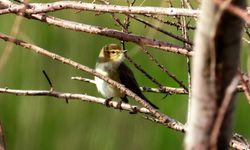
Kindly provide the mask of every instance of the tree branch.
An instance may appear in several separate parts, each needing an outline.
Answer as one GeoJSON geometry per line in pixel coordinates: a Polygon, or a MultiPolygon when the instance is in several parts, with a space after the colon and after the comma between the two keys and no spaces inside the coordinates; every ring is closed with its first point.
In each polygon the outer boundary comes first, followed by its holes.
{"type": "MultiPolygon", "coordinates": [[[[91,3],[86,3],[79,1],[58,1],[60,2],[46,3],[29,3],[30,8],[25,11],[26,14],[33,14],[51,12],[66,9],[71,9],[87,11],[91,11],[109,13],[113,13],[134,14],[149,14],[158,15],[177,16],[183,16],[196,17],[198,16],[200,11],[198,10],[187,9],[179,8],[172,8],[152,7],[131,6],[110,5],[95,4],[91,3]]],[[[14,13],[18,13],[24,6],[24,4],[16,5],[17,4],[13,4],[7,9],[2,10],[1,9],[0,14],[14,13]]]]}
{"type": "MultiPolygon", "coordinates": [[[[146,92],[161,93],[174,94],[188,94],[188,92],[183,88],[179,88],[164,86],[159,87],[161,88],[144,87],[140,87],[140,89],[142,92],[146,92]]],[[[83,81],[88,83],[95,84],[95,81],[91,79],[80,77],[71,77],[72,81],[73,80],[83,81]]],[[[236,92],[244,92],[243,87],[244,86],[238,85],[236,89],[236,92]]]]}
{"type": "Polygon", "coordinates": [[[144,100],[138,96],[130,90],[126,88],[121,84],[107,77],[102,75],[94,70],[88,67],[71,60],[63,57],[54,53],[50,52],[35,45],[30,44],[12,37],[8,36],[4,34],[0,33],[0,38],[8,42],[11,42],[22,47],[30,50],[55,60],[59,61],[63,63],[74,67],[75,68],[95,76],[114,86],[122,92],[136,100],[138,103],[145,107],[151,112],[152,116],[156,117],[163,124],[168,127],[173,128],[178,128],[178,130],[184,130],[180,123],[171,118],[155,109],[144,100]]]}
{"type": "MultiPolygon", "coordinates": [[[[106,106],[106,99],[90,96],[91,95],[82,94],[66,93],[48,90],[21,90],[4,88],[0,88],[0,94],[10,94],[18,96],[46,96],[58,98],[63,99],[79,100],[93,103],[100,104],[104,106],[106,106]]],[[[136,112],[145,114],[150,115],[150,111],[146,108],[128,104],[124,103],[121,104],[121,107],[118,106],[118,102],[114,101],[109,101],[107,105],[115,109],[120,109],[134,113],[136,112]]],[[[248,150],[250,149],[249,145],[246,140],[241,140],[245,138],[238,134],[234,134],[233,137],[230,142],[230,146],[237,149],[242,150],[240,149],[248,150]]],[[[181,132],[185,132],[186,130],[183,124],[177,122],[176,121],[174,126],[167,126],[167,127],[175,130],[181,132]]],[[[152,121],[160,124],[166,126],[166,123],[162,123],[159,119],[150,117],[146,117],[146,119],[148,119],[152,121]]]]}
{"type": "Polygon", "coordinates": [[[121,40],[126,41],[137,43],[137,44],[151,47],[160,49],[166,51],[184,55],[189,56],[190,56],[194,53],[189,49],[183,48],[179,46],[175,45],[155,39],[149,38],[142,36],[122,32],[112,29],[105,28],[98,26],[94,26],[80,23],[72,21],[65,20],[44,14],[33,14],[29,15],[24,12],[21,13],[17,12],[12,12],[25,17],[30,19],[30,18],[45,22],[51,25],[53,25],[76,31],[79,31],[88,33],[101,35],[114,38],[121,40]]]}
{"type": "MultiPolygon", "coordinates": [[[[140,87],[140,90],[143,92],[148,92],[161,93],[176,94],[188,94],[188,92],[183,88],[178,88],[163,86],[159,87],[161,88],[144,87],[140,87]]],[[[95,81],[93,80],[81,77],[71,77],[72,80],[75,80],[82,81],[90,83],[95,84],[95,81]]]]}
{"type": "Polygon", "coordinates": [[[242,85],[242,88],[244,92],[249,104],[250,104],[250,89],[249,78],[246,74],[242,73],[238,68],[238,72],[240,79],[240,81],[242,85]]]}
{"type": "Polygon", "coordinates": [[[55,97],[63,100],[64,99],[80,100],[83,101],[90,102],[103,105],[107,105],[112,108],[125,110],[130,112],[133,113],[138,112],[146,114],[150,114],[150,112],[148,109],[141,107],[140,107],[133,105],[133,106],[129,104],[125,103],[122,103],[120,108],[118,102],[114,101],[109,101],[108,104],[106,104],[106,99],[96,97],[85,94],[80,94],[68,93],[60,92],[53,90],[54,91],[48,90],[21,90],[5,88],[0,88],[0,93],[10,94],[20,96],[44,96],[55,97]]]}

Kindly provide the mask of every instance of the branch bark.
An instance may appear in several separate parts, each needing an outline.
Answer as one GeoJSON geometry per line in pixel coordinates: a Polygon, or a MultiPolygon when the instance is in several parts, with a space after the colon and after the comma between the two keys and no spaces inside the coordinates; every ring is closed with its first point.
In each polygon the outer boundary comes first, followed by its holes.
{"type": "Polygon", "coordinates": [[[124,103],[121,104],[121,107],[118,106],[118,102],[114,101],[109,101],[108,104],[106,104],[106,99],[96,97],[84,94],[67,93],[55,91],[47,90],[23,90],[4,88],[0,88],[0,93],[4,94],[10,94],[20,96],[46,96],[53,97],[64,100],[65,99],[80,100],[93,103],[104,105],[109,105],[107,106],[112,107],[116,109],[119,109],[128,111],[132,113],[137,113],[137,112],[146,114],[150,114],[150,111],[147,109],[143,107],[139,107],[137,106],[124,103]]]}
{"type": "MultiPolygon", "coordinates": [[[[197,17],[199,13],[199,10],[195,10],[179,8],[170,8],[154,7],[150,7],[130,6],[131,7],[126,6],[114,5],[104,5],[100,4],[86,3],[79,1],[58,1],[60,2],[46,3],[29,3],[30,8],[25,10],[26,15],[27,14],[32,14],[50,12],[66,9],[72,9],[86,11],[91,11],[109,13],[113,13],[134,14],[149,14],[158,15],[177,16],[184,16],[197,17]]],[[[0,14],[12,13],[16,13],[23,9],[24,5],[22,4],[19,5],[13,4],[7,9],[3,10],[0,11],[0,14]]]]}
{"type": "MultiPolygon", "coordinates": [[[[198,23],[198,29],[196,32],[194,49],[195,53],[192,70],[193,78],[192,100],[191,103],[191,116],[187,134],[185,138],[187,150],[196,149],[202,150],[209,149],[219,149],[221,150],[228,149],[228,144],[229,140],[232,135],[232,131],[234,108],[234,91],[230,90],[228,92],[227,88],[229,87],[237,73],[237,68],[239,64],[239,59],[241,35],[243,24],[242,19],[237,16],[232,14],[224,9],[227,6],[224,7],[216,5],[213,1],[205,0],[202,3],[200,20],[198,23]],[[218,126],[214,126],[217,121],[215,120],[223,120],[219,126],[218,136],[213,136],[216,134],[213,134],[218,126]],[[224,114],[220,116],[220,109],[223,109],[224,114]],[[223,105],[224,101],[228,101],[227,106],[223,105]],[[217,118],[223,116],[223,118],[217,118]]],[[[246,7],[246,2],[241,0],[234,0],[230,1],[226,0],[224,5],[234,5],[242,8],[246,7]]]]}

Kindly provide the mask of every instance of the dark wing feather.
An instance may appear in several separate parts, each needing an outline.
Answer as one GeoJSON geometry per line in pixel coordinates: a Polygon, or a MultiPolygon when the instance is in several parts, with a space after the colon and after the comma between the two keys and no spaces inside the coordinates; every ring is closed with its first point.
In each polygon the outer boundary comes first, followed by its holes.
{"type": "Polygon", "coordinates": [[[140,97],[146,101],[153,107],[157,109],[159,108],[152,103],[144,96],[139,88],[139,86],[136,80],[135,79],[134,75],[130,68],[129,68],[123,63],[122,62],[118,68],[119,77],[122,84],[126,86],[125,87],[129,89],[139,96],[140,97]]]}

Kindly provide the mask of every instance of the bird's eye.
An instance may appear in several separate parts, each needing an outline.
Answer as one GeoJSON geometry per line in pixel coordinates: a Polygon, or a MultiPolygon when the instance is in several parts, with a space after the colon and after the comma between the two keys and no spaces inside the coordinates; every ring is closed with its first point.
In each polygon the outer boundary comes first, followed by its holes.
{"type": "Polygon", "coordinates": [[[114,51],[110,52],[113,54],[116,52],[114,51]]]}

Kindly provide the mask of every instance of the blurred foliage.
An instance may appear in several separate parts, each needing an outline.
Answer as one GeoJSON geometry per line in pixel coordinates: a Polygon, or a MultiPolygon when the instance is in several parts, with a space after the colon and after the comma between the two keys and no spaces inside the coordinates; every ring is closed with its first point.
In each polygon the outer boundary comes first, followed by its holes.
{"type": "MultiPolygon", "coordinates": [[[[182,149],[183,145],[183,134],[144,119],[139,115],[131,115],[127,112],[122,112],[86,102],[74,101],[70,100],[68,105],[64,100],[47,97],[25,97],[0,94],[0,119],[3,123],[8,150],[78,150],[86,149],[101,150],[113,150],[142,149],[146,150],[157,149],[182,149]]],[[[86,93],[90,95],[99,96],[94,85],[70,80],[70,76],[80,76],[88,78],[93,78],[93,77],[76,69],[14,45],[13,49],[5,66],[0,72],[0,87],[6,87],[20,89],[49,89],[49,85],[42,73],[42,69],[46,71],[54,85],[55,89],[59,91],[78,93],[86,93]]],[[[119,43],[120,41],[111,38],[63,29],[34,20],[30,20],[23,18],[17,38],[18,38],[81,63],[94,69],[96,59],[102,46],[108,43],[119,43]]],[[[159,106],[161,111],[174,118],[184,123],[185,121],[187,109],[187,96],[182,96],[170,95],[163,99],[166,94],[144,93],[148,98],[159,106]]],[[[78,12],[74,10],[65,10],[56,12],[50,14],[62,18],[76,21],[88,24],[101,26],[121,30],[115,24],[109,14],[97,14],[93,12],[78,12]]],[[[147,71],[165,85],[177,87],[179,86],[174,82],[154,64],[140,51],[138,46],[132,43],[127,43],[128,54],[147,71]]],[[[163,52],[159,50],[149,48],[150,52],[165,66],[180,79],[187,83],[187,75],[186,58],[175,54],[163,52]]],[[[235,132],[240,133],[250,140],[250,117],[246,114],[250,113],[250,108],[244,95],[240,94],[238,98],[237,105],[235,132]]],[[[131,25],[129,30],[134,33],[153,37],[176,44],[182,45],[182,43],[152,30],[140,23],[131,20],[131,25]]],[[[0,32],[9,34],[12,26],[15,21],[16,15],[0,15],[0,32]]],[[[133,70],[140,85],[155,87],[146,77],[129,64],[133,70]]],[[[144,6],[158,6],[167,7],[169,4],[165,1],[157,0],[155,1],[145,1],[144,6]]],[[[176,34],[181,35],[181,31],[173,27],[158,24],[157,22],[150,22],[176,34]]],[[[246,50],[242,51],[242,67],[246,67],[245,63],[247,58],[246,50]]],[[[5,47],[6,43],[0,40],[0,54],[2,54],[5,47]]],[[[126,5],[126,1],[118,1],[112,0],[112,4],[126,5]]],[[[140,4],[143,0],[138,0],[136,5],[140,4]]],[[[164,19],[174,20],[173,18],[165,17],[164,19]]],[[[124,15],[117,15],[122,19],[124,15]]],[[[190,38],[194,35],[192,31],[190,38]]],[[[247,49],[246,45],[242,46],[247,49]]],[[[135,102],[131,99],[131,103],[135,102]]]]}

